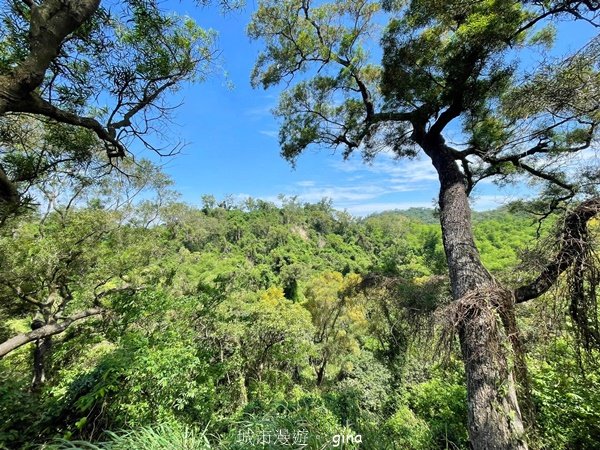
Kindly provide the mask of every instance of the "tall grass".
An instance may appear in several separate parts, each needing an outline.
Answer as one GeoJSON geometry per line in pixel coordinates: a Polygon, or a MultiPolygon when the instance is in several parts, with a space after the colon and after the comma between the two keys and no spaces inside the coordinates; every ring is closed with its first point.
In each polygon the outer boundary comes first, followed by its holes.
{"type": "Polygon", "coordinates": [[[163,424],[141,428],[131,431],[118,433],[110,432],[106,433],[107,440],[104,442],[94,443],[83,441],[69,441],[62,439],[57,440],[54,444],[44,446],[39,449],[50,450],[162,450],[211,450],[211,446],[204,432],[187,426],[175,424],[163,424]]]}

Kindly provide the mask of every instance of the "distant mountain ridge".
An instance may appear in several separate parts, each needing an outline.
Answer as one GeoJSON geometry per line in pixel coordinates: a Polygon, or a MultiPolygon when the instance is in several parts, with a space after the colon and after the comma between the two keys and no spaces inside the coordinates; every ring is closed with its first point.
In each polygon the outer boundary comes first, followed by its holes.
{"type": "MultiPolygon", "coordinates": [[[[425,224],[439,224],[438,209],[421,207],[412,207],[407,209],[400,209],[385,211],[371,215],[370,217],[373,217],[385,215],[398,215],[421,222],[425,224]]],[[[525,211],[515,211],[511,210],[510,206],[502,206],[493,210],[481,211],[472,211],[472,218],[475,223],[488,220],[500,220],[509,216],[516,216],[524,218],[529,216],[525,211]]]]}

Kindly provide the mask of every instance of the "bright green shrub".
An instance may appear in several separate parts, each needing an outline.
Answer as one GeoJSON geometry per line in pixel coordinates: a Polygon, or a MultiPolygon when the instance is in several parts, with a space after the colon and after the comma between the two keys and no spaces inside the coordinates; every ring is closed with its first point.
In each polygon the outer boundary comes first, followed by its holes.
{"type": "Polygon", "coordinates": [[[431,449],[433,445],[433,435],[426,421],[418,417],[406,406],[400,406],[396,412],[386,421],[381,432],[389,442],[390,449],[407,450],[424,450],[431,449]]]}
{"type": "MultiPolygon", "coordinates": [[[[237,421],[223,440],[224,448],[232,450],[243,450],[265,448],[281,450],[292,448],[302,448],[298,445],[307,444],[306,449],[315,449],[328,448],[334,436],[342,434],[353,435],[353,431],[343,427],[333,413],[328,409],[320,396],[316,394],[308,394],[296,389],[289,400],[265,406],[262,402],[251,402],[247,407],[241,419],[237,421]],[[270,441],[268,445],[262,445],[266,439],[270,441]]],[[[350,449],[359,447],[350,445],[344,448],[350,449]]]]}
{"type": "Polygon", "coordinates": [[[555,450],[593,450],[598,448],[600,439],[600,374],[579,364],[572,344],[561,339],[555,342],[547,353],[548,360],[532,362],[529,364],[533,387],[533,397],[536,407],[541,440],[540,447],[555,450]]]}
{"type": "Polygon", "coordinates": [[[159,425],[144,427],[130,431],[116,433],[112,432],[105,433],[108,439],[104,442],[94,443],[83,441],[71,441],[60,439],[55,443],[40,448],[46,450],[101,450],[208,450],[212,448],[205,433],[194,428],[181,425],[175,422],[171,423],[167,422],[159,425]]]}
{"type": "Polygon", "coordinates": [[[455,379],[449,374],[443,373],[427,381],[410,387],[408,398],[411,408],[417,416],[428,424],[434,442],[441,448],[451,447],[464,449],[468,448],[466,389],[464,382],[455,379]]]}

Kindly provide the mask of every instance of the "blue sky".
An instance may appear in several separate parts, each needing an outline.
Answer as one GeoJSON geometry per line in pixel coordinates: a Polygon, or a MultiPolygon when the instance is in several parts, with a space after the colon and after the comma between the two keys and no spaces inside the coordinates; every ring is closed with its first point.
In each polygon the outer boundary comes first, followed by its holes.
{"type": "MultiPolygon", "coordinates": [[[[219,33],[218,46],[221,51],[221,63],[228,77],[216,74],[204,83],[185,87],[177,96],[183,103],[173,114],[173,121],[168,133],[172,142],[183,141],[188,145],[177,156],[160,160],[165,170],[175,181],[175,188],[187,203],[199,204],[202,194],[211,194],[218,198],[230,195],[236,198],[252,197],[276,201],[279,194],[296,195],[301,201],[316,202],[325,197],[330,198],[336,208],[361,216],[385,210],[415,207],[432,207],[438,190],[437,178],[428,160],[396,161],[387,154],[378,155],[370,166],[362,163],[358,154],[345,161],[341,158],[341,149],[336,154],[330,149],[308,151],[300,156],[294,168],[280,156],[277,137],[278,124],[270,111],[277,104],[278,90],[252,89],[249,81],[252,68],[261,47],[259,42],[251,42],[245,31],[254,3],[250,1],[245,10],[222,15],[213,7],[199,8],[192,2],[169,1],[164,3],[164,7],[192,17],[203,27],[215,29],[219,33]]],[[[480,210],[491,209],[522,196],[524,192],[515,187],[501,190],[488,183],[478,187],[474,196],[474,208],[480,210]]]]}

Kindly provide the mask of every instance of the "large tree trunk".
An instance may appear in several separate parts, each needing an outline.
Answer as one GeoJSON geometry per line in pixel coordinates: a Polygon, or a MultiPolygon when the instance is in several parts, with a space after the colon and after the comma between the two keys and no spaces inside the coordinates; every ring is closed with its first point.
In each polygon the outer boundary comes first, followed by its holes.
{"type": "Polygon", "coordinates": [[[505,298],[505,292],[496,287],[486,292],[485,288],[475,290],[467,303],[460,299],[458,332],[467,381],[468,413],[469,433],[472,446],[475,450],[504,450],[513,449],[526,450],[525,434],[516,392],[515,378],[508,353],[510,346],[502,325],[499,321],[499,301],[505,298]]]}
{"type": "Polygon", "coordinates": [[[33,91],[40,86],[51,63],[58,55],[65,38],[91,17],[99,7],[100,0],[47,0],[38,5],[33,1],[30,6],[29,51],[26,57],[16,65],[9,74],[0,76],[0,116],[12,110],[14,105],[28,98],[33,91]]]}
{"type": "Polygon", "coordinates": [[[526,450],[525,434],[518,404],[511,360],[509,353],[510,344],[501,321],[502,308],[513,308],[512,295],[500,287],[482,264],[479,253],[475,245],[471,221],[471,214],[465,178],[444,142],[440,138],[434,142],[428,142],[424,147],[438,173],[441,185],[439,198],[440,214],[444,246],[449,269],[452,291],[455,302],[452,309],[457,328],[467,381],[468,421],[471,444],[474,450],[526,450]]]}

